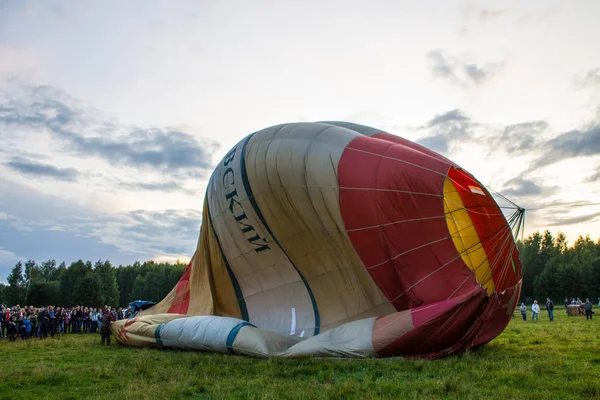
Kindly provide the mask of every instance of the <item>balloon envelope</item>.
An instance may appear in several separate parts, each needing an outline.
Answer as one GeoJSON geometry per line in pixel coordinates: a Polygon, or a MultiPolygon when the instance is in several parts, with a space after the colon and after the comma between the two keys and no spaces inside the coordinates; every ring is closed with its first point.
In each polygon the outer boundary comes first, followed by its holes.
{"type": "Polygon", "coordinates": [[[202,225],[196,253],[176,287],[160,303],[129,320],[114,323],[111,329],[121,343],[137,346],[163,346],[261,356],[402,356],[435,358],[486,343],[501,333],[512,317],[521,287],[521,261],[508,222],[488,190],[465,170],[439,154],[407,140],[369,127],[346,122],[290,123],[268,128],[247,136],[226,154],[212,173],[205,196],[202,225]]]}

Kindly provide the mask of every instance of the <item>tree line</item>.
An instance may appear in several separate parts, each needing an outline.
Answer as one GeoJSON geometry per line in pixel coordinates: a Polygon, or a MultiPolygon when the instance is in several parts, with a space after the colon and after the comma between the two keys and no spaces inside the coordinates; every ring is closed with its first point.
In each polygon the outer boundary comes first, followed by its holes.
{"type": "MultiPolygon", "coordinates": [[[[18,262],[7,277],[8,285],[0,284],[0,304],[29,304],[37,306],[50,304],[68,307],[77,304],[92,306],[112,305],[124,306],[136,299],[160,301],[176,284],[186,268],[186,264],[180,263],[135,262],[131,265],[114,267],[108,260],[95,262],[78,260],[68,266],[63,262],[57,266],[55,260],[48,260],[39,264],[31,260],[24,263],[18,262]]],[[[561,233],[554,237],[548,230],[543,233],[536,232],[523,240],[517,241],[523,267],[523,285],[520,300],[530,303],[533,299],[543,300],[548,296],[558,303],[565,298],[590,298],[596,303],[600,294],[600,240],[595,242],[588,236],[578,238],[570,248],[567,244],[567,236],[561,233]]]]}
{"type": "Polygon", "coordinates": [[[572,246],[568,247],[566,234],[560,233],[555,237],[548,231],[542,233],[536,232],[522,241],[518,241],[523,269],[523,285],[521,295],[522,301],[530,302],[535,299],[544,301],[548,296],[556,303],[561,303],[566,298],[580,298],[585,301],[588,296],[593,302],[597,302],[600,295],[600,240],[595,242],[588,236],[579,236],[572,246]]]}
{"type": "Polygon", "coordinates": [[[174,287],[183,273],[187,265],[179,262],[173,263],[158,263],[151,261],[116,267],[108,260],[99,260],[95,262],[78,260],[67,266],[64,261],[59,265],[52,259],[37,264],[34,260],[16,264],[7,278],[8,285],[0,284],[0,303],[11,305],[17,304],[39,306],[50,305],[69,307],[77,304],[94,307],[100,307],[104,305],[117,306],[125,306],[131,301],[139,299],[159,302],[174,287]]]}

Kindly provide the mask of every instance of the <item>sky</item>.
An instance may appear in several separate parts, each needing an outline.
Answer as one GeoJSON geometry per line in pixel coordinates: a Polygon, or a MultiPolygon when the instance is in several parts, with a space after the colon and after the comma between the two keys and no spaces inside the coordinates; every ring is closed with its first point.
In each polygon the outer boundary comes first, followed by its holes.
{"type": "Polygon", "coordinates": [[[29,259],[66,261],[108,259],[116,265],[153,259],[159,261],[189,260],[197,245],[205,187],[215,165],[232,146],[252,132],[280,123],[339,119],[372,126],[423,144],[458,163],[487,186],[526,208],[525,236],[540,229],[566,233],[571,245],[580,234],[600,238],[600,30],[598,1],[352,1],[103,1],[99,2],[0,0],[0,282],[4,281],[15,263],[29,259]]]}

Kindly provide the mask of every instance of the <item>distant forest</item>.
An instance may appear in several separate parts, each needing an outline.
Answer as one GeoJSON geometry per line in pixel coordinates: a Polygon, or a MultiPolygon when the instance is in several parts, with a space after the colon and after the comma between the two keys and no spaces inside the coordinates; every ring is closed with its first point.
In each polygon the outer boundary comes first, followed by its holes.
{"type": "MultiPolygon", "coordinates": [[[[130,301],[139,299],[159,302],[176,284],[188,265],[178,262],[174,264],[150,261],[115,267],[108,260],[95,262],[78,260],[67,266],[63,261],[59,266],[53,259],[38,263],[31,260],[24,263],[17,262],[7,279],[8,285],[0,284],[0,303],[11,305],[15,304],[40,306],[44,305],[71,306],[78,304],[95,307],[106,305],[125,307],[130,301]]],[[[535,299],[543,303],[548,296],[557,304],[561,304],[565,297],[584,299],[589,296],[596,303],[600,294],[600,240],[595,242],[588,236],[578,238],[571,247],[567,247],[567,237],[560,232],[555,238],[548,230],[543,233],[537,232],[518,243],[523,267],[523,284],[521,300],[529,304],[535,299]]]]}
{"type": "Polygon", "coordinates": [[[588,297],[596,304],[600,295],[600,239],[596,243],[588,236],[584,237],[580,236],[571,247],[567,246],[567,236],[561,233],[554,237],[548,230],[541,234],[537,232],[522,241],[518,241],[523,269],[523,285],[520,299],[528,304],[535,300],[543,304],[548,296],[557,304],[562,304],[565,298],[580,298],[584,301],[588,297]]]}
{"type": "Polygon", "coordinates": [[[174,287],[182,275],[187,265],[182,263],[158,263],[151,261],[116,267],[109,261],[100,260],[95,263],[79,260],[67,266],[63,261],[58,267],[55,260],[48,260],[39,264],[32,260],[22,263],[18,261],[7,278],[8,285],[0,284],[0,303],[12,306],[17,304],[39,306],[52,305],[70,307],[74,305],[97,307],[105,305],[126,307],[130,301],[140,299],[158,302],[174,287]]]}

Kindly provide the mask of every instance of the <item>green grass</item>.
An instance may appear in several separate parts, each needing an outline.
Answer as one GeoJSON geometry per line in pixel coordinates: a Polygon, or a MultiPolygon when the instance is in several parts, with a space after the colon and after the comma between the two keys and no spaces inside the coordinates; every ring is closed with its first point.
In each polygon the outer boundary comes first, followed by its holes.
{"type": "Polygon", "coordinates": [[[517,314],[504,333],[487,345],[459,356],[432,361],[424,360],[383,359],[350,360],[330,359],[255,359],[237,356],[166,350],[128,348],[113,343],[112,347],[100,347],[98,335],[68,335],[42,341],[35,339],[24,342],[9,343],[5,340],[0,341],[0,399],[157,399],[190,398],[295,399],[312,398],[335,399],[395,398],[411,399],[468,398],[509,399],[581,399],[600,398],[600,314],[592,321],[586,321],[584,317],[566,317],[563,309],[556,309],[554,322],[550,322],[543,311],[539,322],[523,321],[517,314]]]}

